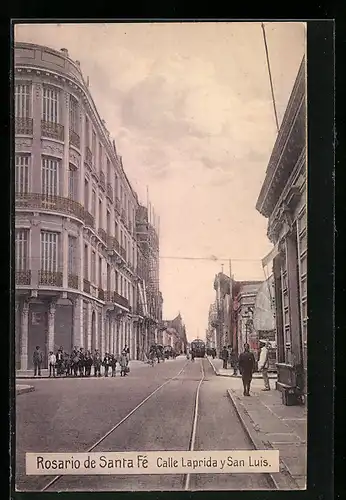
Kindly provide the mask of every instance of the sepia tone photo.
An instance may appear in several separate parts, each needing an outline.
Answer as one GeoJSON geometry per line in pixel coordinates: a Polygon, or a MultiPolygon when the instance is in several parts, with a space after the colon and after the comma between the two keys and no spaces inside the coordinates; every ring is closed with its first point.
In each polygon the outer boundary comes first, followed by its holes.
{"type": "Polygon", "coordinates": [[[306,488],[307,420],[307,164],[306,24],[302,22],[131,22],[88,23],[72,22],[59,24],[14,24],[13,85],[15,212],[15,435],[15,486],[17,491],[302,490],[306,488]]]}

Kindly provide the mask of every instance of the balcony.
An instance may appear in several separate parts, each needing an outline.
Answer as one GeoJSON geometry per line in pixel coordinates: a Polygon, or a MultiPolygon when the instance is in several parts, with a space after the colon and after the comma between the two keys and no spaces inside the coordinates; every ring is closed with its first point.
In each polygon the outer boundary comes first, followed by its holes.
{"type": "Polygon", "coordinates": [[[85,216],[84,214],[85,220],[84,218],[85,225],[90,227],[92,228],[96,227],[95,226],[94,218],[89,212],[85,211],[85,216]]]}
{"type": "Polygon", "coordinates": [[[107,196],[112,203],[113,201],[113,188],[111,184],[109,183],[107,183],[107,196]]]}
{"type": "Polygon", "coordinates": [[[119,252],[121,256],[125,261],[126,259],[126,251],[120,244],[119,247],[119,252]]]}
{"type": "Polygon", "coordinates": [[[129,308],[129,304],[127,299],[116,292],[114,292],[114,301],[115,303],[120,305],[128,309],[129,308]]]}
{"type": "MultiPolygon", "coordinates": [[[[16,209],[21,208],[32,208],[55,211],[69,215],[73,215],[86,223],[86,219],[88,212],[86,212],[81,204],[71,199],[53,195],[49,196],[38,193],[16,193],[15,198],[15,205],[16,209]]],[[[92,227],[94,226],[93,217],[92,219],[92,227]]]]}
{"type": "Polygon", "coordinates": [[[104,298],[105,302],[110,303],[114,303],[114,292],[109,291],[105,291],[104,294],[105,300],[104,298]]]}
{"type": "Polygon", "coordinates": [[[90,294],[90,281],[86,280],[88,279],[83,279],[83,291],[86,293],[90,294]]]}
{"type": "Polygon", "coordinates": [[[62,272],[40,271],[39,270],[38,276],[39,280],[38,281],[39,285],[49,286],[62,287],[63,283],[63,274],[62,272]]]}
{"type": "Polygon", "coordinates": [[[69,139],[70,145],[71,145],[79,149],[80,149],[80,137],[76,132],[71,129],[70,128],[69,135],[69,139]]]}
{"type": "Polygon", "coordinates": [[[101,239],[105,242],[107,242],[107,235],[105,230],[101,228],[98,229],[98,234],[101,239]]]}
{"type": "Polygon", "coordinates": [[[52,122],[50,122],[42,120],[41,123],[41,134],[42,136],[47,138],[56,139],[62,141],[64,140],[64,126],[60,124],[52,122]]]}
{"type": "Polygon", "coordinates": [[[68,287],[70,288],[77,289],[78,291],[79,285],[79,277],[78,275],[70,274],[68,276],[68,287]]]}
{"type": "Polygon", "coordinates": [[[102,288],[98,288],[98,298],[101,300],[105,300],[105,294],[103,289],[102,288]]]}
{"type": "Polygon", "coordinates": [[[115,200],[115,209],[117,212],[119,216],[121,212],[121,206],[120,199],[116,197],[115,200]]]}
{"type": "Polygon", "coordinates": [[[31,270],[25,270],[27,271],[19,270],[17,271],[15,271],[15,284],[18,285],[31,285],[31,270]]]}
{"type": "Polygon", "coordinates": [[[100,175],[100,185],[104,192],[106,190],[105,175],[101,170],[100,175]]]}
{"type": "Polygon", "coordinates": [[[120,253],[120,247],[119,243],[115,237],[113,236],[108,235],[107,238],[107,249],[117,251],[115,252],[120,253]]]}
{"type": "Polygon", "coordinates": [[[31,118],[19,117],[15,117],[15,132],[16,134],[27,135],[33,135],[33,119],[31,118]]]}
{"type": "Polygon", "coordinates": [[[85,162],[90,169],[93,169],[92,154],[92,153],[89,147],[86,146],[85,151],[85,162]]]}

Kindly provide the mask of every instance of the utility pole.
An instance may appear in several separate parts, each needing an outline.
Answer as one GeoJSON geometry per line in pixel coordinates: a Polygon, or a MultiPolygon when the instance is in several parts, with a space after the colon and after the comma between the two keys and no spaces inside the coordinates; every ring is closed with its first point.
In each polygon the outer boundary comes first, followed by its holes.
{"type": "Polygon", "coordinates": [[[232,346],[232,350],[234,348],[233,343],[233,288],[232,267],[232,262],[230,258],[229,261],[229,265],[230,285],[230,291],[229,312],[229,341],[228,343],[232,346]]]}

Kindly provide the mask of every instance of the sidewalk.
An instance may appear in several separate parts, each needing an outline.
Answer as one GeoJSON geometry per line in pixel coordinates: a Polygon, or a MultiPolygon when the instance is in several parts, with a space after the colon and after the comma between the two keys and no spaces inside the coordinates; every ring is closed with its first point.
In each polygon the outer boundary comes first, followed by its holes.
{"type": "Polygon", "coordinates": [[[18,395],[34,391],[36,389],[32,386],[28,385],[23,385],[17,384],[16,387],[16,395],[18,395]]]}
{"type": "Polygon", "coordinates": [[[281,393],[275,389],[275,382],[271,381],[272,390],[267,392],[263,391],[263,380],[254,378],[251,385],[251,397],[244,397],[242,383],[237,376],[229,379],[229,389],[227,393],[237,413],[248,436],[256,449],[280,449],[280,473],[272,474],[272,478],[278,490],[305,489],[306,485],[307,435],[307,408],[303,406],[286,406],[282,404],[281,393]]]}
{"type": "MultiPolygon", "coordinates": [[[[213,368],[216,375],[221,376],[225,376],[235,378],[241,378],[241,375],[239,373],[235,376],[234,374],[233,376],[233,368],[229,367],[228,369],[224,369],[222,368],[223,362],[222,360],[217,358],[213,359],[209,356],[208,358],[213,368]]],[[[254,373],[253,376],[254,379],[262,379],[262,374],[260,373],[254,373]]],[[[268,377],[271,379],[277,379],[277,377],[276,373],[268,373],[268,377]]]]}

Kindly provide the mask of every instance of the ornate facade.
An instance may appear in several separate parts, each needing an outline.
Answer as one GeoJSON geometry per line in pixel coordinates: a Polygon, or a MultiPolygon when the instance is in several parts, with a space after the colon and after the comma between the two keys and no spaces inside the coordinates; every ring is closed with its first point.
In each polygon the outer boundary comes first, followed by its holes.
{"type": "Polygon", "coordinates": [[[278,375],[278,389],[295,388],[298,394],[306,394],[307,387],[307,234],[306,147],[307,128],[306,123],[306,74],[304,57],[300,67],[268,166],[265,178],[256,206],[257,210],[268,219],[268,237],[275,246],[273,257],[273,273],[275,285],[275,291],[278,375]]]}
{"type": "Polygon", "coordinates": [[[118,353],[125,343],[129,346],[132,359],[137,358],[139,353],[138,304],[145,308],[145,298],[139,296],[137,265],[136,213],[139,206],[138,199],[125,174],[121,159],[103,121],[99,115],[81,71],[79,62],[70,60],[66,48],[59,51],[29,43],[16,43],[15,48],[15,164],[16,328],[16,367],[22,370],[31,369],[33,348],[38,344],[46,355],[61,346],[68,352],[74,346],[118,353]]]}

